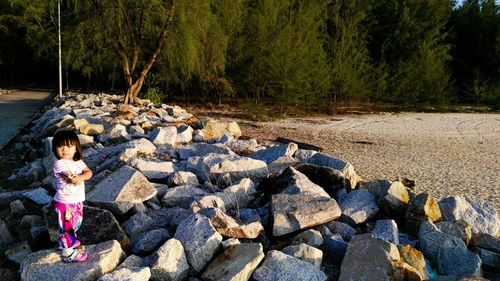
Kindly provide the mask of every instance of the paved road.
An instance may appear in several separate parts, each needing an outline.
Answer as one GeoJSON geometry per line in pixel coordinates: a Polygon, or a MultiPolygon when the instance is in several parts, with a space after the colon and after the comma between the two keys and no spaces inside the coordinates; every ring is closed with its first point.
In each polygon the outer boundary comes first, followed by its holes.
{"type": "Polygon", "coordinates": [[[21,129],[28,124],[33,116],[46,104],[52,100],[53,94],[50,90],[25,90],[21,91],[16,91],[6,94],[0,96],[0,151],[13,138],[14,138],[21,129]]]}

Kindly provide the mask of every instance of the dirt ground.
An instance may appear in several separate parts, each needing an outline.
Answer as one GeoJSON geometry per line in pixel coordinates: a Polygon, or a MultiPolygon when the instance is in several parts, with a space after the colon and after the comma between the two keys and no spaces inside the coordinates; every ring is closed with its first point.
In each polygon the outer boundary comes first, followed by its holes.
{"type": "Polygon", "coordinates": [[[416,181],[417,192],[428,192],[439,200],[454,194],[479,197],[500,210],[500,114],[436,113],[383,113],[377,114],[305,118],[295,118],[270,122],[239,123],[243,134],[271,144],[279,137],[286,138],[314,145],[323,148],[323,153],[352,163],[358,174],[364,179],[383,179],[392,180],[405,177],[416,181]]]}

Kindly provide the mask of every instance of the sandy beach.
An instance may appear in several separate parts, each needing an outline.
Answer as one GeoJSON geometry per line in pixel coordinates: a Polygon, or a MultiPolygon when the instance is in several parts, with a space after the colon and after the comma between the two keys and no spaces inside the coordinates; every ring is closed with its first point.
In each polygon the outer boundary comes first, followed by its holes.
{"type": "Polygon", "coordinates": [[[404,177],[415,180],[417,192],[428,192],[439,200],[454,194],[483,198],[500,212],[500,114],[434,113],[385,113],[379,114],[286,119],[273,122],[258,122],[259,128],[242,125],[243,134],[270,143],[278,137],[286,138],[315,145],[324,148],[323,153],[352,163],[356,171],[364,180],[375,179],[393,180],[404,177]]]}

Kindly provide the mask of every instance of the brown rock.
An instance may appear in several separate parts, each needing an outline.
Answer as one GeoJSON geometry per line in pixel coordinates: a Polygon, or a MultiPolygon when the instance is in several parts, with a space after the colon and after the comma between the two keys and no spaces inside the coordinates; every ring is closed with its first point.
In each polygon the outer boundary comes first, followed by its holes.
{"type": "Polygon", "coordinates": [[[137,114],[132,107],[122,106],[118,108],[114,115],[115,115],[116,118],[124,118],[129,120],[134,117],[138,115],[137,114]]]}
{"type": "Polygon", "coordinates": [[[440,221],[442,217],[440,209],[437,203],[430,194],[426,193],[421,193],[414,199],[409,206],[406,213],[406,218],[415,218],[424,219],[429,218],[433,222],[440,221]]]}
{"type": "Polygon", "coordinates": [[[427,278],[423,278],[419,271],[403,261],[399,260],[400,261],[393,261],[392,263],[394,271],[391,277],[395,280],[416,281],[426,280],[425,279],[427,278]]]}
{"type": "Polygon", "coordinates": [[[80,131],[83,135],[84,134],[92,136],[97,136],[105,133],[104,130],[104,126],[101,124],[88,124],[90,125],[86,125],[80,128],[80,131]]]}
{"type": "Polygon", "coordinates": [[[258,237],[265,230],[260,222],[253,222],[249,224],[245,225],[241,225],[237,222],[231,217],[227,215],[219,209],[212,209],[210,210],[204,210],[203,212],[206,216],[210,218],[210,221],[219,234],[229,237],[236,238],[242,238],[253,239],[258,237]]]}
{"type": "Polygon", "coordinates": [[[402,261],[406,263],[419,272],[420,276],[424,279],[426,279],[430,278],[430,276],[426,268],[426,266],[423,254],[419,251],[408,245],[398,245],[398,250],[402,261]]]}
{"type": "Polygon", "coordinates": [[[73,119],[73,123],[76,130],[78,130],[82,127],[89,125],[89,123],[86,119],[82,118],[77,118],[79,119],[73,119]]]}

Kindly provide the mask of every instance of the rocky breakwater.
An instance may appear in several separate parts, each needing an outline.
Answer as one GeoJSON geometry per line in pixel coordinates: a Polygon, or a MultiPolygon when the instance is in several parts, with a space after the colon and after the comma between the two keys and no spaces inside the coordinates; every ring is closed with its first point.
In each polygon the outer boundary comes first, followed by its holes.
{"type": "Polygon", "coordinates": [[[119,104],[120,96],[100,95],[72,95],[57,103],[33,124],[32,135],[23,138],[41,146],[34,150],[42,155],[11,177],[27,177],[35,188],[0,193],[0,244],[6,249],[0,271],[5,276],[23,280],[348,280],[480,280],[500,271],[499,217],[495,209],[480,199],[451,196],[437,202],[429,194],[417,193],[412,181],[361,180],[350,163],[314,151],[301,149],[293,143],[268,147],[260,145],[255,139],[242,137],[237,123],[197,119],[178,106],[148,104],[133,106],[119,104]],[[78,235],[90,259],[83,263],[64,264],[56,248],[57,226],[52,204],[53,188],[51,136],[58,129],[76,130],[84,148],[83,159],[95,174],[86,184],[87,198],[84,208],[84,221],[78,235]],[[12,268],[18,266],[20,277],[12,268]]]}

